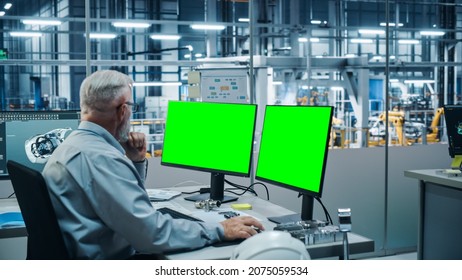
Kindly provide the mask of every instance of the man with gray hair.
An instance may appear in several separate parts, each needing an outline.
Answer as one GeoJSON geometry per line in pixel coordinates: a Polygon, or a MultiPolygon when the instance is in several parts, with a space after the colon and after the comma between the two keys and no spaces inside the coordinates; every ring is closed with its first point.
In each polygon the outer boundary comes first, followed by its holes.
{"type": "Polygon", "coordinates": [[[201,223],[180,219],[173,219],[156,211],[152,206],[144,186],[147,167],[146,152],[146,141],[144,133],[130,132],[130,115],[137,110],[138,105],[133,102],[132,95],[133,80],[126,75],[113,70],[102,70],[94,73],[84,80],[80,89],[81,123],[54,152],[45,166],[43,173],[66,245],[71,258],[82,259],[131,259],[136,253],[151,254],[161,254],[170,250],[199,248],[215,242],[249,237],[257,233],[253,227],[263,229],[262,223],[250,217],[237,217],[215,224],[201,223]]]}

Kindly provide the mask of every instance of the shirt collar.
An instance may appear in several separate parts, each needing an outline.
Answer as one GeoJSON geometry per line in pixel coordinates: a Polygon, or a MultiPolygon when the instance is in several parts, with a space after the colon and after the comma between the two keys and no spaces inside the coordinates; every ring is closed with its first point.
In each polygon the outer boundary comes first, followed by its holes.
{"type": "Polygon", "coordinates": [[[104,128],[101,126],[95,123],[88,121],[81,121],[80,126],[79,124],[79,129],[84,130],[90,131],[100,136],[104,139],[112,146],[119,150],[122,154],[125,154],[125,151],[122,146],[117,139],[104,128]]]}

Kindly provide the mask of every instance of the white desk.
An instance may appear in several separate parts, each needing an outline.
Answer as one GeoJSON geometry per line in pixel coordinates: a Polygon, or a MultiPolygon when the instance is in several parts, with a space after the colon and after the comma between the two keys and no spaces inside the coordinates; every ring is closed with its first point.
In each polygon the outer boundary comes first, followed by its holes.
{"type": "Polygon", "coordinates": [[[462,212],[462,177],[449,177],[445,174],[439,173],[437,169],[430,169],[426,170],[412,170],[403,172],[406,177],[414,178],[419,180],[419,208],[418,241],[417,246],[418,252],[417,259],[430,259],[434,260],[451,259],[462,259],[462,242],[459,237],[462,228],[462,224],[460,216],[462,212]]]}
{"type": "MultiPolygon", "coordinates": [[[[252,205],[252,210],[244,210],[242,211],[260,220],[267,230],[271,230],[277,225],[267,219],[267,217],[287,215],[295,213],[292,211],[255,196],[246,194],[240,197],[236,203],[248,203],[252,205]]],[[[210,246],[193,251],[166,254],[169,259],[187,260],[196,259],[229,259],[236,244],[226,246],[210,246]]],[[[312,259],[336,257],[343,258],[343,247],[342,242],[337,242],[312,245],[308,245],[307,249],[312,259]]],[[[369,253],[374,251],[374,241],[359,235],[353,233],[349,233],[350,254],[354,254],[369,253]]],[[[193,202],[187,201],[181,197],[177,197],[173,201],[190,211],[197,211],[193,202]]],[[[174,190],[186,191],[197,190],[197,188],[185,187],[180,188],[175,188],[174,190]]],[[[221,205],[221,208],[230,208],[229,203],[221,205]]]]}
{"type": "MultiPolygon", "coordinates": [[[[252,210],[242,210],[260,220],[267,230],[272,230],[276,224],[266,219],[267,217],[293,214],[294,212],[255,196],[247,194],[239,198],[238,203],[250,203],[252,206],[252,210]]],[[[229,245],[220,247],[210,246],[197,250],[185,252],[169,253],[166,256],[170,259],[182,259],[186,260],[197,259],[229,259],[233,250],[236,245],[229,245]]],[[[312,259],[335,257],[343,258],[343,247],[342,242],[337,242],[306,246],[312,259]]],[[[357,254],[374,252],[374,241],[353,233],[349,233],[350,254],[357,254]]],[[[17,229],[0,230],[0,238],[6,238],[23,236],[27,236],[26,228],[15,228],[17,229]]],[[[171,200],[171,203],[177,204],[189,211],[197,211],[193,202],[184,200],[182,195],[171,200]]],[[[5,207],[17,205],[16,199],[0,200],[0,210],[5,207]]],[[[186,191],[197,190],[197,187],[178,187],[173,190],[186,191]]],[[[228,208],[230,204],[223,204],[220,208],[228,208]]]]}

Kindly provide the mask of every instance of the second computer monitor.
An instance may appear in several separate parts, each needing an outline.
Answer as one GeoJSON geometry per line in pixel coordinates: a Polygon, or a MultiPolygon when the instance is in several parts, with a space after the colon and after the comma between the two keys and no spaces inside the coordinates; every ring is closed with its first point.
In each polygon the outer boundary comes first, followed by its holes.
{"type": "Polygon", "coordinates": [[[200,200],[209,198],[225,202],[238,199],[230,196],[224,196],[224,175],[232,175],[248,177],[250,174],[257,106],[252,104],[215,103],[170,101],[168,107],[161,163],[163,165],[203,171],[211,173],[211,185],[210,194],[205,194],[189,198],[192,200],[200,200]]]}
{"type": "Polygon", "coordinates": [[[303,194],[302,216],[298,215],[298,220],[307,220],[312,219],[312,198],[322,196],[324,176],[326,166],[333,108],[329,106],[266,106],[256,173],[256,179],[271,183],[303,194]]]}

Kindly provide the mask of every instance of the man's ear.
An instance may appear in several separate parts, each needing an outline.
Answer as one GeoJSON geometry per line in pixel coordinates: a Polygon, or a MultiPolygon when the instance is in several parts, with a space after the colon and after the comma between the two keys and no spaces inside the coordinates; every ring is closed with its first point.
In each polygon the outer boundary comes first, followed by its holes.
{"type": "Polygon", "coordinates": [[[121,121],[122,123],[125,118],[125,114],[127,114],[128,113],[127,106],[126,104],[122,104],[119,109],[118,108],[116,115],[117,113],[117,120],[120,124],[121,121]]]}

